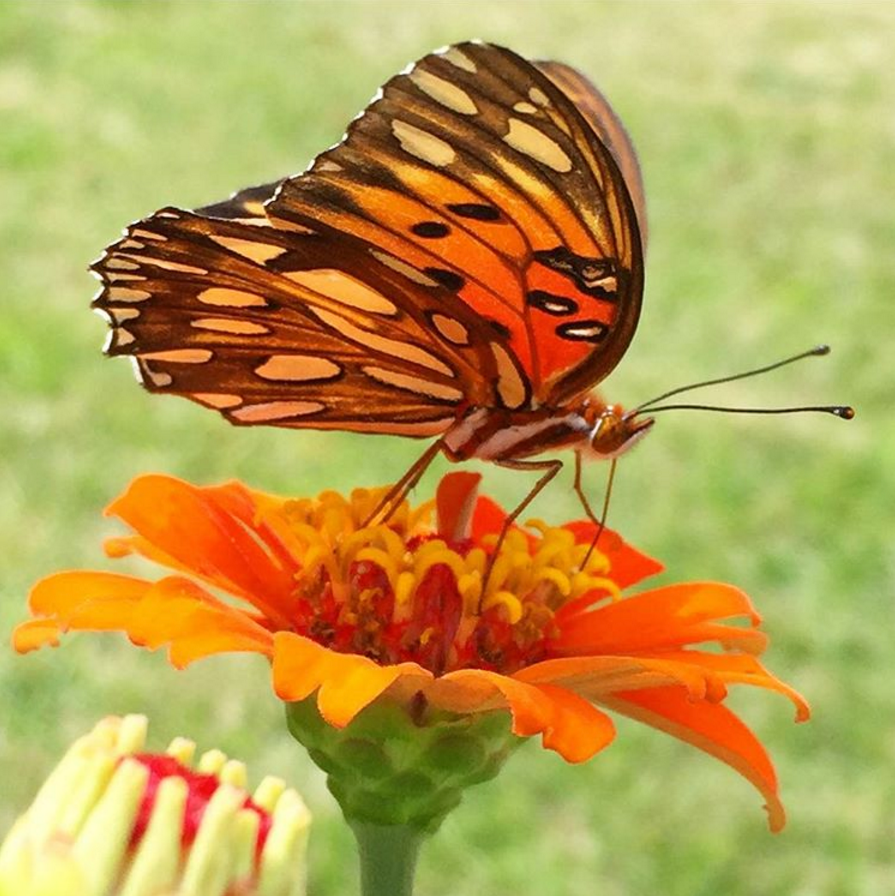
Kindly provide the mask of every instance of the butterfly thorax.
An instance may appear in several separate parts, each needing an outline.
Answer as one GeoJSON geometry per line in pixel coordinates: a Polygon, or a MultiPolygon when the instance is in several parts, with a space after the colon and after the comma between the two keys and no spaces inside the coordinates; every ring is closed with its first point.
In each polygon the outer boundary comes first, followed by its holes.
{"type": "Polygon", "coordinates": [[[639,418],[634,412],[625,412],[619,405],[606,405],[594,398],[586,398],[577,405],[566,408],[543,408],[516,411],[490,408],[472,408],[445,433],[442,444],[444,453],[453,461],[476,459],[495,461],[517,460],[572,447],[584,456],[599,459],[610,459],[624,453],[649,430],[653,423],[652,418],[639,418]]]}

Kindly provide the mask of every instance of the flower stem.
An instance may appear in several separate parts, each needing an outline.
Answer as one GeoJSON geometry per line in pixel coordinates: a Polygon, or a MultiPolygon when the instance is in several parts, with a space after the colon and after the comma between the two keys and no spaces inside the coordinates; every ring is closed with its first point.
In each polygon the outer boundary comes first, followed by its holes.
{"type": "Polygon", "coordinates": [[[361,873],[361,896],[412,896],[415,869],[420,847],[426,835],[421,829],[405,825],[382,825],[355,821],[350,823],[358,843],[361,873]]]}

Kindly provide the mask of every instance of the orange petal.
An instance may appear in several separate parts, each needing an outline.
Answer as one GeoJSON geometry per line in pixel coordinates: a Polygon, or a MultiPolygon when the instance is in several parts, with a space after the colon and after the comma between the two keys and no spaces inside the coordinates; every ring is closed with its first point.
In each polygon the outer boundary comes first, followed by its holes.
{"type": "Polygon", "coordinates": [[[530,685],[496,673],[467,670],[452,673],[437,679],[413,662],[383,667],[364,657],[334,652],[301,636],[285,632],[274,634],[273,674],[275,691],[281,699],[289,701],[303,700],[319,689],[317,701],[322,716],[332,725],[343,728],[361,710],[388,691],[388,697],[406,703],[421,691],[433,706],[460,714],[509,709],[513,718],[513,732],[521,737],[542,733],[544,746],[555,750],[572,762],[583,761],[608,744],[615,735],[611,720],[601,711],[573,693],[547,685],[530,685]]]}
{"type": "Polygon", "coordinates": [[[570,762],[579,762],[589,758],[609,743],[614,736],[614,727],[607,715],[571,691],[549,685],[534,685],[496,673],[479,670],[459,670],[434,680],[424,693],[433,705],[451,712],[470,713],[509,709],[513,718],[512,730],[515,735],[526,737],[540,733],[545,747],[555,750],[570,762]]]}
{"type": "Polygon", "coordinates": [[[251,527],[283,568],[293,568],[305,549],[303,544],[296,535],[283,509],[289,500],[250,488],[237,481],[221,485],[204,487],[202,491],[244,524],[251,527]]]}
{"type": "Polygon", "coordinates": [[[212,654],[226,652],[257,652],[269,656],[272,652],[272,634],[243,611],[215,598],[194,582],[180,577],[169,577],[154,584],[132,613],[127,632],[134,642],[151,650],[168,644],[170,661],[179,669],[195,660],[212,654]]]}
{"type": "Polygon", "coordinates": [[[655,659],[683,663],[700,667],[710,672],[728,684],[742,684],[754,686],[777,692],[789,698],[796,708],[795,722],[805,722],[810,716],[810,708],[805,698],[794,689],[768,671],[754,656],[739,654],[721,654],[692,650],[666,651],[656,655],[655,659]]]}
{"type": "Polygon", "coordinates": [[[624,656],[571,657],[540,662],[517,672],[514,678],[532,683],[550,683],[570,690],[590,700],[604,702],[606,698],[621,691],[649,689],[671,685],[680,685],[686,688],[691,699],[706,699],[719,703],[726,695],[726,685],[745,684],[775,691],[789,698],[796,707],[796,722],[806,721],[811,711],[802,695],[768,672],[753,656],[738,654],[719,654],[693,650],[657,652],[653,655],[643,654],[636,657],[624,656]]]}
{"type": "Polygon", "coordinates": [[[103,572],[71,571],[52,575],[38,582],[29,594],[29,607],[34,615],[42,618],[44,637],[42,642],[38,640],[40,630],[26,623],[23,631],[14,635],[14,643],[20,643],[28,649],[34,649],[43,643],[56,644],[59,635],[70,629],[105,631],[126,631],[135,606],[153,583],[145,580],[103,572]]]}
{"type": "Polygon", "coordinates": [[[414,662],[382,667],[366,657],[335,652],[302,636],[287,632],[278,632],[273,637],[273,676],[275,693],[286,702],[303,700],[319,689],[317,701],[320,712],[327,722],[337,727],[344,727],[360,711],[392,686],[398,679],[409,676],[414,682],[413,690],[417,691],[433,677],[414,662]]]}
{"type": "Polygon", "coordinates": [[[119,631],[127,634],[135,644],[152,649],[169,644],[172,664],[180,667],[197,658],[218,652],[241,651],[271,653],[271,634],[247,613],[215,598],[194,582],[180,577],[169,577],[155,583],[140,579],[103,572],[61,572],[38,582],[32,590],[29,601],[32,612],[46,617],[26,623],[14,632],[14,646],[22,651],[57,642],[59,634],[68,630],[119,631]]]}
{"type": "Polygon", "coordinates": [[[560,609],[556,617],[561,633],[554,647],[559,654],[580,654],[584,653],[617,655],[657,650],[708,641],[733,642],[741,649],[752,649],[758,652],[766,645],[766,636],[759,632],[712,623],[715,619],[744,616],[757,625],[759,617],[745,593],[731,585],[710,582],[677,584],[653,590],[587,610],[582,609],[583,598],[560,609]]]}
{"type": "Polygon", "coordinates": [[[732,767],[753,784],[765,796],[770,828],[775,833],[785,825],[785,813],[778,794],[776,774],[767,752],[751,730],[734,714],[722,705],[701,701],[693,702],[683,688],[661,688],[653,690],[624,693],[600,701],[607,707],[672,735],[714,756],[732,767]]]}
{"type": "Polygon", "coordinates": [[[17,652],[22,654],[33,651],[45,646],[58,646],[61,632],[59,625],[51,620],[43,619],[25,621],[15,628],[12,635],[12,646],[17,652]]]}
{"type": "Polygon", "coordinates": [[[146,541],[133,541],[133,547],[164,563],[167,556],[175,568],[189,571],[208,582],[240,596],[254,605],[278,627],[287,627],[291,607],[287,605],[298,565],[272,527],[259,517],[258,508],[250,492],[238,483],[203,489],[170,477],[151,475],[136,479],[124,495],[110,505],[106,513],[120,517],[146,541]],[[146,543],[153,549],[145,552],[146,543]]]}
{"type": "Polygon", "coordinates": [[[418,693],[432,679],[432,675],[414,662],[382,667],[373,663],[373,668],[356,666],[340,677],[332,677],[323,682],[319,690],[317,700],[320,713],[329,723],[339,727],[346,725],[359,712],[399,681],[405,684],[407,679],[414,684],[413,691],[418,693]]]}
{"type": "Polygon", "coordinates": [[[598,656],[594,657],[573,657],[543,661],[521,670],[513,676],[518,680],[539,684],[550,684],[564,688],[588,699],[602,701],[603,697],[621,691],[644,689],[670,685],[680,685],[686,688],[691,697],[702,700],[710,690],[723,689],[723,682],[716,675],[694,664],[664,660],[660,658],[620,656],[598,656]],[[713,678],[718,681],[713,687],[713,678]]]}
{"type": "Polygon", "coordinates": [[[470,537],[473,514],[475,510],[477,488],[482,478],[481,474],[462,471],[448,473],[439,482],[436,493],[437,531],[442,537],[450,541],[458,541],[470,537]]]}
{"type": "Polygon", "coordinates": [[[544,731],[542,740],[545,748],[556,750],[567,762],[576,763],[590,759],[595,753],[609,745],[615,737],[615,726],[609,716],[579,696],[565,689],[548,685],[541,685],[540,690],[550,698],[554,707],[554,717],[550,727],[544,731]]]}
{"type": "Polygon", "coordinates": [[[495,502],[486,496],[479,496],[473,514],[471,528],[471,536],[478,544],[486,535],[499,533],[507,516],[506,512],[495,502]]]}
{"type": "Polygon", "coordinates": [[[131,603],[139,599],[151,585],[149,581],[134,577],[99,571],[67,571],[51,575],[37,582],[32,588],[28,598],[28,604],[32,614],[58,616],[64,618],[87,602],[131,603]]]}

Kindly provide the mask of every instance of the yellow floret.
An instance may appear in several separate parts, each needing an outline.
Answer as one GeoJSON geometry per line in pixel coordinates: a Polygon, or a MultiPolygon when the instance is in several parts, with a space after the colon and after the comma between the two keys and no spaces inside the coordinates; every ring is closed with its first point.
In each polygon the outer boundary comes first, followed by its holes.
{"type": "Polygon", "coordinates": [[[518,597],[509,591],[503,590],[491,594],[484,600],[483,609],[486,610],[496,606],[500,606],[504,607],[507,613],[510,624],[515,624],[519,622],[522,617],[522,604],[518,597]]]}
{"type": "MultiPolygon", "coordinates": [[[[482,612],[501,606],[510,624],[531,627],[549,624],[553,612],[568,601],[594,591],[594,601],[617,598],[620,589],[604,575],[610,566],[607,557],[597,550],[591,552],[584,569],[580,568],[589,550],[588,544],[576,544],[572,531],[551,527],[536,518],[527,524],[539,534],[534,538],[518,528],[511,528],[505,535],[500,551],[488,572],[489,557],[484,548],[496,545],[498,534],[490,533],[463,557],[434,535],[428,522],[435,502],[430,501],[413,510],[405,500],[392,512],[387,524],[363,525],[386,495],[387,489],[356,489],[347,500],[334,491],[325,492],[316,500],[292,500],[285,508],[294,534],[305,546],[302,577],[315,575],[321,565],[328,571],[336,598],[346,597],[347,575],[353,561],[369,561],[384,571],[395,596],[395,616],[402,619],[412,609],[415,592],[431,568],[442,563],[453,572],[463,604],[463,616],[471,626],[482,612]],[[417,536],[428,539],[410,552],[407,541],[417,536]],[[483,583],[487,577],[487,592],[483,598],[483,583]]],[[[372,594],[359,595],[358,610],[372,594]]]]}

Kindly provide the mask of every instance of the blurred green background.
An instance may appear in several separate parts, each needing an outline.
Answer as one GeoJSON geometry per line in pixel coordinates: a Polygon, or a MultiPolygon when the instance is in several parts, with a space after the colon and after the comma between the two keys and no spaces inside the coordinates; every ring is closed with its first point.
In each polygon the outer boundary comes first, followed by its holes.
{"type": "MultiPolygon", "coordinates": [[[[895,893],[895,659],[892,648],[895,322],[895,3],[466,2],[464,3],[0,3],[0,617],[4,638],[22,616],[29,583],[59,567],[106,567],[100,539],[118,531],[100,512],[136,473],[158,469],[206,484],[237,476],[255,486],[295,494],[385,482],[400,475],[421,448],[417,442],[340,434],[231,428],[217,415],[185,401],[155,398],[137,388],[127,364],[100,357],[105,325],[86,308],[96,286],[84,269],[128,222],[166,204],[192,207],[302,168],[315,153],[332,144],[379,84],[409,61],[445,43],[478,35],[533,57],[561,59],[586,71],[611,97],[640,150],[652,223],[645,303],[638,336],[604,392],[628,406],[675,385],[764,363],[827,340],[834,355],[719,391],[714,399],[752,404],[852,402],[860,414],[852,424],[822,417],[752,418],[670,413],[619,468],[611,524],[669,566],[664,581],[711,577],[739,584],[755,598],[773,640],[768,665],[809,696],[815,720],[794,728],[788,704],[765,694],[736,693],[734,700],[775,756],[791,821],[782,836],[768,835],[757,795],[732,770],[654,731],[622,722],[617,743],[587,765],[573,768],[529,743],[496,781],[473,790],[422,855],[418,892],[435,896],[591,896],[826,896],[895,893]]],[[[160,655],[134,650],[120,636],[81,636],[25,659],[0,652],[0,828],[23,806],[66,743],[108,712],[147,711],[157,747],[180,732],[248,760],[254,773],[280,772],[304,792],[317,818],[312,847],[311,894],[329,896],[357,891],[352,844],[319,774],[287,738],[262,660],[229,656],[175,674],[160,655]]],[[[555,522],[578,514],[568,480],[551,488],[535,510],[555,522]]],[[[488,468],[487,487],[508,504],[525,493],[526,477],[488,468]]],[[[593,494],[600,495],[606,470],[588,470],[593,494]]],[[[445,466],[439,463],[421,488],[424,495],[445,466]]]]}

